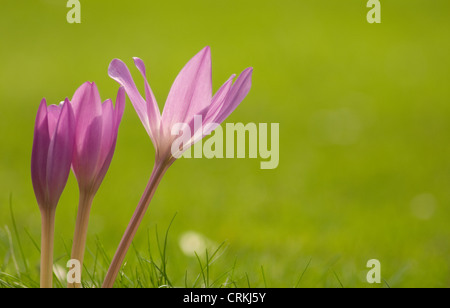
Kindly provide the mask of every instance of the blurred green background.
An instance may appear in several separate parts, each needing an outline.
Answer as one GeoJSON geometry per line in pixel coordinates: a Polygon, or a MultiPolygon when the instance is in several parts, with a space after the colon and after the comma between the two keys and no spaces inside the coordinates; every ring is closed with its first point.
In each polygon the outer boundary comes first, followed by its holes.
{"type": "MultiPolygon", "coordinates": [[[[108,63],[118,57],[127,63],[141,90],[143,83],[131,60],[135,55],[146,62],[150,82],[161,109],[174,78],[187,61],[207,44],[212,47],[214,91],[232,74],[254,66],[252,91],[226,122],[280,123],[280,164],[275,170],[260,170],[260,159],[181,159],[171,167],[160,185],[134,242],[137,250],[146,253],[148,233],[153,241],[156,226],[161,238],[176,213],[168,241],[168,271],[175,285],[183,286],[186,273],[190,282],[200,272],[197,260],[184,250],[202,249],[202,240],[214,248],[225,240],[227,247],[211,269],[217,277],[232,269],[237,286],[291,287],[297,285],[301,287],[450,287],[450,141],[450,72],[449,1],[381,1],[381,24],[368,24],[366,1],[298,0],[264,1],[227,1],[205,0],[177,1],[81,1],[81,24],[68,24],[66,0],[3,1],[0,6],[0,270],[15,275],[15,269],[8,234],[16,241],[10,213],[11,202],[23,251],[33,275],[38,273],[39,253],[32,241],[40,239],[40,216],[30,180],[30,160],[35,116],[40,100],[45,97],[48,103],[59,103],[85,81],[96,81],[103,99],[115,98],[118,85],[107,76],[108,63]],[[379,285],[368,284],[366,262],[374,258],[380,261],[383,282],[379,285]]],[[[154,149],[128,99],[125,114],[120,128],[116,152],[109,171],[94,201],[89,228],[88,249],[94,252],[99,241],[111,258],[143,191],[153,166],[154,149]]],[[[78,196],[77,184],[72,173],[57,210],[55,249],[55,262],[64,268],[73,233],[78,196]]],[[[133,269],[137,256],[131,250],[127,256],[127,267],[133,269]]],[[[88,253],[85,263],[91,269],[95,257],[88,253]]],[[[16,262],[22,267],[16,246],[16,262]]]]}

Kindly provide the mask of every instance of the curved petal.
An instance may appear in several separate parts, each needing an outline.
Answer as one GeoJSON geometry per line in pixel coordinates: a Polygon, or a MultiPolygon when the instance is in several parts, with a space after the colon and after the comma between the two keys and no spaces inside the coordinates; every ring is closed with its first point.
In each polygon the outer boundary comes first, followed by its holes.
{"type": "Polygon", "coordinates": [[[149,136],[152,136],[152,132],[147,111],[147,103],[142,97],[137,88],[127,67],[125,63],[118,59],[113,59],[110,64],[108,70],[109,76],[123,86],[130,99],[130,100],[138,115],[141,121],[149,136]]]}
{"type": "Polygon", "coordinates": [[[223,122],[237,107],[246,96],[250,90],[251,86],[253,69],[251,67],[244,70],[239,76],[236,81],[232,86],[224,101],[220,110],[212,121],[219,124],[223,122]]]}
{"type": "Polygon", "coordinates": [[[177,153],[173,153],[171,154],[175,157],[180,157],[182,154],[184,152],[204,137],[205,135],[203,132],[204,129],[203,120],[206,116],[208,111],[208,108],[204,108],[200,113],[194,116],[192,120],[188,123],[187,123],[191,133],[190,139],[184,144],[183,145],[181,150],[177,153]],[[200,125],[199,125],[195,122],[200,121],[200,125]]]}
{"type": "Polygon", "coordinates": [[[101,144],[98,162],[97,166],[97,172],[102,166],[106,158],[106,157],[110,150],[112,144],[116,136],[115,130],[114,111],[114,107],[112,101],[109,99],[102,104],[103,113],[102,111],[102,133],[101,144]]]}
{"type": "Polygon", "coordinates": [[[236,76],[234,73],[221,87],[216,93],[213,98],[211,104],[205,117],[203,121],[204,124],[211,123],[216,117],[222,108],[226,98],[232,86],[233,80],[236,76]]]}
{"type": "Polygon", "coordinates": [[[50,142],[47,161],[47,181],[49,197],[48,201],[50,206],[55,208],[66,184],[70,171],[73,154],[75,130],[75,121],[73,111],[70,102],[66,99],[65,103],[64,103],[56,126],[54,135],[50,142]]]}
{"type": "Polygon", "coordinates": [[[96,170],[101,148],[102,129],[103,125],[102,120],[102,105],[99,93],[95,83],[86,82],[76,91],[72,100],[72,104],[74,111],[76,124],[75,151],[72,166],[78,181],[81,186],[90,185],[94,175],[94,171],[96,170]]]}
{"type": "Polygon", "coordinates": [[[125,106],[125,92],[124,87],[120,87],[118,91],[116,99],[116,103],[114,111],[114,125],[116,132],[116,134],[122,118],[124,112],[125,106]]]}
{"type": "Polygon", "coordinates": [[[121,121],[125,105],[125,91],[123,87],[120,87],[117,96],[115,109],[113,106],[111,100],[108,100],[103,103],[103,128],[102,147],[99,161],[97,166],[97,170],[92,190],[92,192],[96,192],[100,186],[108,170],[114,154],[117,138],[119,125],[121,121]]]}
{"type": "Polygon", "coordinates": [[[92,190],[93,193],[97,192],[108,170],[113,157],[115,151],[116,139],[115,139],[111,145],[108,152],[107,152],[103,162],[102,161],[102,165],[99,166],[99,169],[96,177],[93,183],[92,190]]]}
{"type": "Polygon", "coordinates": [[[46,101],[43,98],[38,109],[35,123],[31,162],[31,177],[34,190],[37,201],[40,207],[45,206],[47,193],[47,184],[46,177],[47,171],[46,171],[48,152],[50,141],[46,101]]]}
{"type": "Polygon", "coordinates": [[[231,88],[234,79],[236,75],[234,73],[219,89],[214,96],[210,105],[204,108],[197,116],[200,116],[202,120],[202,124],[201,129],[195,132],[195,116],[188,124],[191,130],[192,134],[191,138],[187,145],[183,147],[183,151],[187,150],[191,146],[196,143],[200,140],[205,136],[210,134],[220,123],[212,122],[217,116],[222,108],[226,98],[231,88]]]}
{"type": "Polygon", "coordinates": [[[210,49],[208,46],[203,49],[188,62],[180,72],[173,83],[163,110],[162,119],[164,130],[169,132],[173,124],[178,123],[186,123],[192,120],[193,116],[201,111],[211,103],[212,91],[211,64],[211,58],[210,49]]]}
{"type": "Polygon", "coordinates": [[[161,118],[161,114],[156,100],[147,80],[145,64],[140,58],[134,57],[133,59],[136,66],[145,80],[145,91],[147,107],[147,113],[149,121],[152,131],[154,135],[156,134],[160,124],[161,118]]]}

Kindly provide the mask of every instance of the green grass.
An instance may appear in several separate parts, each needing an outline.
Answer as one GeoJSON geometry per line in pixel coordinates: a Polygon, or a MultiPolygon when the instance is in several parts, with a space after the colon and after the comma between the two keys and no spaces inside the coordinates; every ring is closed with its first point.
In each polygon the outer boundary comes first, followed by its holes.
{"type": "MultiPolygon", "coordinates": [[[[238,73],[248,66],[254,67],[253,86],[248,96],[226,122],[280,123],[280,164],[276,170],[259,170],[260,159],[181,159],[174,164],[163,178],[127,256],[119,284],[126,286],[158,286],[170,283],[178,287],[209,284],[248,287],[450,287],[450,86],[449,2],[445,0],[382,1],[382,24],[374,25],[366,23],[366,1],[301,0],[263,1],[219,1],[201,0],[168,2],[99,0],[82,2],[82,24],[67,24],[65,1],[55,0],[21,1],[3,0],[0,12],[0,269],[3,286],[36,286],[39,271],[40,215],[31,184],[30,163],[34,121],[39,102],[45,96],[49,103],[59,103],[85,81],[96,81],[103,100],[116,97],[118,85],[107,76],[107,66],[113,58],[120,58],[129,66],[139,88],[143,91],[143,82],[131,61],[135,55],[145,60],[150,84],[161,109],[177,73],[193,55],[207,45],[211,46],[213,66],[213,87],[215,91],[233,73],[238,73]],[[179,242],[192,231],[207,241],[209,268],[204,248],[197,251],[200,260],[192,253],[185,254],[179,242]],[[369,259],[380,259],[383,284],[371,285],[365,281],[369,259]],[[165,245],[165,232],[177,212],[165,245]],[[221,242],[225,243],[215,257],[211,258],[221,242]]],[[[154,149],[128,99],[112,164],[94,201],[90,218],[86,258],[86,284],[98,287],[144,189],[153,166],[154,149]]],[[[56,211],[55,261],[58,266],[65,268],[74,230],[78,193],[76,179],[71,175],[56,211]]]]}
{"type": "MultiPolygon", "coordinates": [[[[207,288],[262,287],[268,287],[263,266],[261,265],[261,281],[251,283],[247,272],[238,269],[236,262],[229,264],[229,268],[224,271],[226,265],[222,264],[218,272],[215,268],[215,263],[219,261],[222,255],[227,253],[227,243],[223,242],[210,250],[206,249],[204,251],[194,252],[197,263],[195,267],[186,270],[184,277],[175,277],[176,284],[172,282],[170,267],[168,260],[167,250],[169,243],[169,231],[175,215],[166,231],[163,239],[160,239],[157,227],[155,230],[154,243],[151,239],[150,230],[147,230],[148,241],[146,251],[139,251],[134,244],[130,252],[131,265],[126,262],[119,274],[114,287],[123,288],[171,288],[175,287],[194,288],[207,288]],[[152,246],[156,246],[154,253],[152,246]]],[[[15,228],[13,234],[6,225],[3,230],[7,242],[2,244],[9,247],[5,256],[5,264],[11,263],[14,269],[14,273],[7,273],[4,268],[0,270],[0,288],[39,288],[39,268],[30,269],[28,265],[29,261],[23,253],[18,255],[16,250],[23,251],[19,231],[15,228]]],[[[111,260],[98,238],[93,249],[87,249],[87,254],[91,257],[92,261],[90,265],[84,264],[82,284],[83,288],[100,288],[111,260]]],[[[53,286],[57,288],[65,288],[68,269],[63,262],[71,257],[68,249],[66,255],[60,255],[55,261],[53,286]]],[[[40,251],[35,241],[28,233],[27,235],[39,254],[40,251]]],[[[308,268],[310,261],[298,281],[297,286],[308,268]]],[[[13,212],[11,212],[12,221],[15,226],[13,212]]]]}
{"type": "MultiPolygon", "coordinates": [[[[175,214],[167,227],[162,239],[156,225],[154,231],[147,229],[146,249],[139,248],[133,243],[126,260],[113,287],[120,288],[255,288],[280,287],[287,288],[295,288],[304,287],[303,282],[304,277],[310,275],[312,259],[307,260],[302,271],[292,271],[286,276],[283,284],[275,285],[271,283],[271,277],[266,277],[265,266],[270,268],[272,264],[260,265],[259,271],[248,272],[248,263],[244,267],[238,265],[239,261],[236,255],[234,261],[228,264],[230,259],[229,243],[225,242],[211,246],[203,251],[193,251],[194,256],[182,276],[179,270],[174,272],[173,268],[172,253],[179,251],[170,240],[169,232],[175,220],[175,214]]],[[[39,243],[28,231],[21,232],[17,229],[12,206],[11,216],[12,232],[7,225],[0,231],[0,243],[3,247],[7,247],[2,268],[0,268],[0,288],[39,288],[39,264],[30,267],[30,261],[24,253],[22,243],[31,244],[35,249],[36,254],[40,253],[39,243]],[[26,238],[22,238],[24,232],[26,238]]],[[[83,264],[83,271],[82,284],[83,288],[101,288],[102,283],[112,259],[97,236],[92,246],[88,247],[85,258],[90,261],[83,264]]],[[[70,242],[62,240],[62,244],[65,248],[65,253],[55,257],[54,278],[53,286],[57,288],[66,288],[66,276],[69,269],[65,263],[70,257],[70,242]]],[[[334,267],[337,260],[333,260],[320,275],[315,277],[316,283],[333,288],[345,288],[334,267]]],[[[390,287],[387,281],[383,278],[383,284],[370,285],[372,287],[390,287]]]]}

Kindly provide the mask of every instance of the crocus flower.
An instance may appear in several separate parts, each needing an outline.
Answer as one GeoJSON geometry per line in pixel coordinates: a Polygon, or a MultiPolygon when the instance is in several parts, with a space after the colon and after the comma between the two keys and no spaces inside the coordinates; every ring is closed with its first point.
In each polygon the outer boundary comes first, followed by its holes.
{"type": "MultiPolygon", "coordinates": [[[[102,103],[98,90],[95,83],[86,82],[77,89],[71,101],[74,111],[76,125],[75,142],[75,146],[72,164],[72,168],[78,182],[80,197],[74,237],[71,258],[79,261],[81,266],[83,261],[90,209],[95,195],[101,184],[110,165],[115,149],[119,125],[121,121],[124,110],[125,102],[125,90],[120,86],[117,96],[115,108],[110,98],[102,103]]],[[[79,283],[67,285],[70,287],[81,287],[79,283]]]]}
{"type": "Polygon", "coordinates": [[[251,85],[252,68],[245,69],[233,84],[234,74],[229,78],[212,97],[211,56],[209,47],[205,47],[186,64],[176,78],[168,95],[162,116],[146,77],[146,69],[142,60],[134,57],[134,63],[145,80],[145,98],[142,97],[137,88],[126,65],[120,60],[114,58],[109,67],[109,76],[118,82],[126,91],[155,148],[155,165],[149,182],[116,252],[105,279],[103,287],[112,287],[126,253],[156,189],[162,177],[171,164],[179,157],[182,152],[211,132],[231,114],[249,92],[251,85]],[[172,133],[172,128],[179,123],[184,123],[191,128],[192,136],[174,153],[171,146],[178,136],[172,133]],[[201,115],[202,125],[206,130],[195,131],[194,118],[201,115]]]}
{"type": "Polygon", "coordinates": [[[41,268],[40,285],[44,288],[52,288],[53,249],[54,227],[55,211],[61,195],[67,182],[70,171],[74,147],[75,122],[74,118],[74,114],[70,103],[67,99],[59,105],[51,105],[47,107],[45,98],[43,99],[38,109],[35,125],[31,164],[31,171],[32,183],[41,214],[42,222],[41,245],[41,268]]]}

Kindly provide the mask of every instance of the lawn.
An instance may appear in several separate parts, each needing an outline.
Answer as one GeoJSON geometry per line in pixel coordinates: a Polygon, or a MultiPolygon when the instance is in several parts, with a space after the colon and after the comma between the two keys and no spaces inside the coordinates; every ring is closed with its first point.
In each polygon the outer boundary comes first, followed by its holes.
{"type": "MultiPolygon", "coordinates": [[[[173,81],[186,62],[206,45],[211,47],[214,92],[230,77],[250,66],[254,67],[252,88],[247,97],[225,122],[230,123],[279,123],[279,165],[274,169],[260,169],[262,157],[252,158],[179,159],[168,171],[157,190],[126,259],[126,264],[116,286],[127,287],[187,286],[292,287],[450,287],[450,49],[448,1],[382,1],[380,24],[368,24],[366,1],[303,0],[299,1],[132,1],[81,1],[81,24],[67,23],[65,1],[49,0],[23,1],[3,0],[0,13],[0,283],[4,286],[37,286],[39,281],[40,215],[31,183],[30,164],[34,122],[41,98],[56,104],[68,97],[85,81],[95,81],[103,100],[116,97],[118,84],[107,75],[107,68],[112,59],[119,58],[127,64],[140,90],[144,94],[144,83],[131,58],[139,57],[146,62],[148,78],[161,110],[173,81]],[[366,281],[367,260],[380,260],[382,283],[370,284],[366,281]]],[[[123,233],[144,190],[153,167],[155,150],[128,98],[111,166],[94,200],[90,219],[85,264],[84,286],[99,286],[123,233]]],[[[72,173],[56,211],[55,265],[65,275],[74,230],[78,200],[77,181],[72,173]]]]}

